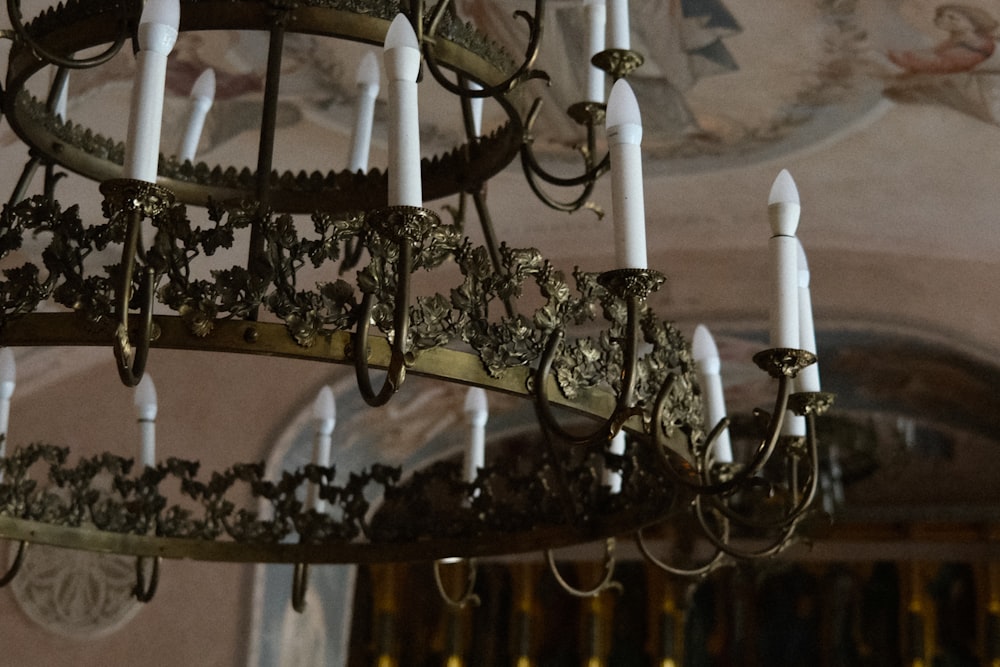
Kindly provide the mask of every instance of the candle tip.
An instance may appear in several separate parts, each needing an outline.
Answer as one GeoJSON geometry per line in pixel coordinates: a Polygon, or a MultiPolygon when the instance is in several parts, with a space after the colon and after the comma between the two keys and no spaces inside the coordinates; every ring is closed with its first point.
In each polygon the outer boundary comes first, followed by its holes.
{"type": "Polygon", "coordinates": [[[717,346],[712,335],[706,326],[699,324],[695,329],[692,342],[692,354],[695,361],[703,361],[711,359],[717,359],[719,356],[717,346]]]}
{"type": "Polygon", "coordinates": [[[336,408],[334,396],[332,390],[329,386],[324,385],[318,393],[313,404],[313,418],[318,420],[331,421],[336,419],[336,408]]]}
{"type": "Polygon", "coordinates": [[[172,27],[175,31],[179,27],[180,9],[180,4],[179,0],[147,0],[143,8],[140,19],[140,24],[157,24],[172,27]]]}
{"type": "Polygon", "coordinates": [[[206,99],[210,101],[214,100],[216,87],[216,76],[213,68],[206,68],[198,77],[193,84],[190,95],[191,99],[206,99]]]}
{"type": "Polygon", "coordinates": [[[792,204],[800,204],[798,191],[794,180],[787,169],[782,169],[776,178],[769,193],[768,204],[779,204],[783,203],[792,204]]]}
{"type": "Polygon", "coordinates": [[[153,421],[156,417],[158,408],[158,404],[156,388],[151,376],[147,373],[142,378],[134,390],[133,400],[139,420],[153,421]]]}
{"type": "Polygon", "coordinates": [[[398,13],[391,23],[385,38],[384,47],[387,50],[397,48],[408,48],[419,49],[419,44],[417,40],[416,35],[407,17],[403,13],[398,13]]]}
{"type": "Polygon", "coordinates": [[[377,89],[380,83],[380,67],[375,53],[371,51],[366,51],[358,65],[356,84],[367,86],[377,89]]]}
{"type": "Polygon", "coordinates": [[[637,100],[631,87],[625,79],[620,79],[613,84],[607,103],[606,118],[606,128],[611,128],[623,125],[642,125],[640,109],[637,100]]]}

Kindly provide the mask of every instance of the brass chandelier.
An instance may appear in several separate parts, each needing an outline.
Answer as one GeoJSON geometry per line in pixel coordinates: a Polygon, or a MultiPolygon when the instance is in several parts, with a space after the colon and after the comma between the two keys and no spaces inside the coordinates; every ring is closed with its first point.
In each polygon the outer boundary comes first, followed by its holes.
{"type": "Polygon", "coordinates": [[[20,545],[0,585],[12,580],[32,542],[137,556],[137,598],[153,597],[160,558],[296,563],[293,602],[301,610],[310,563],[449,560],[545,550],[560,583],[577,596],[595,595],[612,583],[615,537],[632,534],[647,558],[671,573],[701,575],[732,560],[773,556],[791,543],[816,494],[820,467],[813,419],[833,402],[803,370],[815,363],[810,316],[798,277],[797,196],[786,172],[777,179],[769,204],[776,289],[771,346],[753,359],[777,384],[775,401],[746,460],[732,460],[716,360],[707,332],[696,334],[694,350],[673,325],[654,314],[645,302],[665,278],[645,266],[638,114],[626,78],[643,60],[622,41],[620,8],[608,6],[613,48],[594,48],[593,65],[616,82],[609,100],[583,100],[567,113],[587,133],[580,173],[568,177],[547,172],[533,151],[538,104],[521,104],[533,80],[547,77],[533,66],[542,40],[545,2],[514,16],[525,27],[524,54],[512,59],[475,26],[461,21],[451,0],[182,0],[69,0],[25,20],[18,0],[8,0],[10,55],[2,99],[5,119],[30,150],[28,163],[0,223],[0,250],[6,258],[34,235],[52,239],[39,257],[6,269],[0,287],[0,346],[111,345],[121,379],[129,387],[141,383],[147,356],[159,348],[271,355],[353,365],[361,397],[377,410],[402,389],[408,373],[524,397],[534,405],[542,447],[513,461],[497,455],[468,473],[448,462],[408,471],[377,464],[347,476],[321,461],[267,480],[262,464],[237,462],[205,479],[194,462],[171,458],[139,462],[111,454],[75,461],[64,447],[8,444],[0,464],[0,535],[20,545]],[[281,175],[272,168],[284,38],[292,32],[384,46],[390,103],[389,165],[384,169],[281,175]],[[163,69],[178,31],[266,31],[270,41],[255,169],[211,165],[158,152],[163,69]],[[548,205],[567,212],[587,206],[595,182],[612,171],[620,269],[598,274],[576,270],[570,280],[535,251],[500,243],[486,205],[486,184],[519,157],[530,188],[548,205]],[[135,48],[138,65],[128,137],[124,144],[72,122],[58,102],[68,71],[102,67],[124,47],[135,48]],[[449,92],[462,109],[467,141],[442,154],[421,158],[415,112],[418,74],[449,92]],[[607,539],[605,578],[590,590],[575,589],[558,576],[552,548],[607,539]],[[54,198],[60,168],[101,183],[104,220],[85,220],[54,198]],[[643,536],[676,518],[712,547],[704,557],[671,564],[643,536]],[[447,292],[415,295],[411,275],[456,265],[461,277],[447,292]],[[483,133],[474,106],[486,98],[500,106],[507,120],[483,133]],[[44,100],[29,93],[29,80],[54,69],[57,73],[44,100]],[[446,197],[460,199],[450,222],[423,205],[446,197]],[[475,246],[462,230],[473,210],[485,242],[475,246]],[[91,257],[118,248],[120,263],[98,268],[91,257]],[[37,169],[44,169],[44,194],[25,196],[37,169]],[[234,256],[230,268],[200,270],[220,256],[234,256]],[[236,238],[249,234],[249,251],[236,251],[236,238]],[[373,382],[370,369],[385,370],[384,382],[373,382]],[[605,156],[598,137],[608,125],[605,156]],[[562,200],[549,190],[572,192],[562,200]]]}

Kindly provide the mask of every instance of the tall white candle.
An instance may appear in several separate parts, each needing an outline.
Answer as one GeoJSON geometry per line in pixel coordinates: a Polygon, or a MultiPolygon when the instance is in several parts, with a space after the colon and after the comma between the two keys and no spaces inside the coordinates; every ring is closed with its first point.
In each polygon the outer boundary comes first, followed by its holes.
{"type": "MultiPolygon", "coordinates": [[[[806,255],[801,242],[799,242],[797,259],[798,275],[798,288],[800,348],[816,354],[817,350],[811,301],[810,274],[806,255]]],[[[801,392],[819,392],[821,388],[819,366],[818,362],[806,367],[800,371],[796,378],[796,389],[801,392]]]]}
{"type": "MultiPolygon", "coordinates": [[[[604,483],[609,486],[610,493],[616,494],[621,492],[622,478],[620,473],[616,471],[605,469],[604,474],[604,483]]],[[[620,430],[612,439],[609,444],[609,453],[621,456],[625,453],[626,443],[625,430],[620,430]]]]}
{"type": "Polygon", "coordinates": [[[629,0],[607,0],[607,48],[627,50],[631,48],[630,43],[629,0]]]}
{"type": "Polygon", "coordinates": [[[348,170],[352,172],[367,172],[368,168],[375,105],[380,86],[380,72],[377,60],[374,52],[368,51],[362,57],[358,67],[356,81],[358,96],[356,101],[355,118],[351,142],[351,149],[348,166],[348,170]]]}
{"type": "Polygon", "coordinates": [[[126,144],[123,177],[155,183],[157,177],[160,138],[167,58],[176,41],[179,26],[180,8],[179,0],[146,0],[138,29],[137,80],[133,88],[132,102],[126,144]]]}
{"type": "Polygon", "coordinates": [[[627,80],[620,79],[613,86],[607,103],[606,122],[607,141],[609,145],[612,180],[612,202],[617,268],[647,269],[646,249],[644,201],[641,152],[642,126],[639,105],[627,80]]]}
{"type": "MultiPolygon", "coordinates": [[[[336,407],[333,392],[329,386],[324,386],[318,393],[313,404],[314,438],[313,463],[319,466],[330,467],[332,436],[336,421],[336,407]]],[[[318,512],[326,512],[326,501],[319,498],[316,488],[310,487],[309,505],[318,512]]]]}
{"type": "Polygon", "coordinates": [[[797,240],[795,235],[799,220],[800,210],[799,196],[794,182],[787,170],[782,170],[774,181],[768,200],[769,219],[772,235],[769,244],[771,263],[772,302],[770,313],[770,343],[773,348],[799,349],[798,259],[797,240]]]}
{"type": "Polygon", "coordinates": [[[178,150],[178,159],[182,162],[186,160],[194,161],[206,117],[214,101],[216,82],[215,72],[212,68],[208,68],[195,80],[190,93],[190,109],[187,123],[178,150]]]}
{"type": "Polygon", "coordinates": [[[151,376],[146,373],[135,388],[133,396],[140,432],[140,465],[144,467],[154,467],[156,463],[155,443],[156,435],[155,419],[158,411],[157,392],[151,376]]]}
{"type": "Polygon", "coordinates": [[[485,429],[488,418],[488,401],[486,393],[482,388],[472,387],[467,392],[464,405],[466,420],[470,427],[470,437],[469,444],[465,459],[465,480],[471,483],[477,478],[479,469],[485,466],[485,429]]]}
{"type": "Polygon", "coordinates": [[[417,38],[407,18],[402,14],[398,14],[391,24],[385,39],[384,50],[384,63],[387,75],[390,116],[389,130],[388,201],[389,206],[422,206],[422,188],[420,166],[420,152],[417,79],[420,67],[420,53],[417,38]]]}
{"type": "MultiPolygon", "coordinates": [[[[13,352],[9,347],[0,348],[0,457],[4,457],[6,453],[6,447],[9,425],[10,404],[16,385],[16,364],[13,352]]],[[[0,481],[4,474],[0,470],[0,481]]]]}
{"type": "Polygon", "coordinates": [[[603,103],[605,98],[605,72],[591,64],[592,56],[605,50],[606,10],[606,0],[584,0],[584,6],[586,15],[588,46],[586,62],[587,79],[586,100],[593,102],[603,103]]]}
{"type": "MultiPolygon", "coordinates": [[[[703,406],[706,429],[712,429],[727,416],[723,387],[720,374],[721,364],[717,346],[709,330],[703,325],[699,324],[695,330],[692,342],[692,352],[696,370],[703,392],[703,406]]],[[[718,463],[732,463],[733,459],[730,435],[727,427],[720,433],[713,446],[713,460],[718,463]]]]}

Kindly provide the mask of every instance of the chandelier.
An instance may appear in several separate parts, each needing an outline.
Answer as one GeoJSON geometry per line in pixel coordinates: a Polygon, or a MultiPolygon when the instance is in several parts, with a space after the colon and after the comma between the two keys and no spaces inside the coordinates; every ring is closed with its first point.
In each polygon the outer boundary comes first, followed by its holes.
{"type": "MultiPolygon", "coordinates": [[[[524,27],[524,54],[513,59],[475,26],[460,19],[452,2],[369,0],[146,0],[68,0],[25,20],[18,0],[8,0],[11,46],[3,100],[5,118],[31,155],[0,224],[0,249],[8,260],[47,238],[37,256],[5,270],[0,289],[0,346],[110,345],[123,384],[136,387],[141,420],[155,420],[155,390],[143,378],[146,359],[159,348],[281,356],[354,366],[359,393],[374,410],[391,401],[411,373],[472,387],[466,408],[474,428],[465,468],[449,460],[411,471],[380,464],[346,474],[328,460],[335,408],[325,391],[316,403],[317,459],[269,480],[261,464],[239,462],[205,477],[196,462],[155,455],[151,433],[139,462],[109,453],[78,461],[62,446],[3,444],[0,474],[0,535],[19,546],[1,585],[11,581],[33,543],[136,556],[137,598],[153,597],[161,558],[295,563],[293,602],[302,609],[310,564],[424,560],[436,563],[531,551],[544,551],[559,582],[575,595],[595,595],[613,584],[615,538],[631,534],[646,557],[669,573],[700,575],[731,561],[772,556],[791,544],[816,495],[820,467],[813,420],[833,402],[818,386],[805,261],[795,235],[800,202],[790,175],[781,172],[768,200],[774,292],[770,346],[753,359],[776,383],[774,408],[759,415],[760,428],[746,457],[734,457],[722,398],[718,354],[707,330],[698,328],[692,344],[646,305],[665,277],[646,267],[639,110],[626,79],[643,58],[629,48],[626,2],[589,2],[592,84],[567,116],[587,137],[577,175],[548,172],[534,152],[538,103],[529,104],[543,32],[545,0],[510,19],[524,27]],[[366,59],[362,70],[352,168],[335,173],[277,173],[273,165],[284,37],[293,33],[382,45],[389,98],[389,161],[385,169],[366,169],[378,64],[366,59]],[[190,124],[178,155],[159,154],[164,78],[174,40],[192,31],[264,31],[269,43],[256,168],[209,166],[192,157],[211,97],[211,75],[198,79],[190,124]],[[535,251],[501,243],[487,206],[486,183],[519,158],[530,190],[552,208],[571,212],[588,206],[594,183],[611,171],[618,270],[565,275],[535,251]],[[124,48],[135,48],[137,69],[125,143],[72,122],[62,101],[69,72],[102,67],[124,48]],[[524,397],[537,414],[537,451],[484,456],[486,390],[524,397]],[[440,86],[461,108],[466,140],[441,154],[421,157],[416,95],[426,85],[440,86]],[[605,576],[593,588],[577,590],[558,575],[553,548],[605,540],[605,576]],[[104,219],[88,220],[54,198],[61,168],[100,183],[104,219]],[[707,551],[673,563],[646,539],[668,522],[708,543],[707,551]],[[458,277],[447,291],[419,295],[414,275],[447,270],[458,277]],[[482,132],[478,107],[486,99],[502,109],[505,121],[482,132]],[[458,198],[449,219],[423,205],[458,198]],[[38,168],[44,168],[44,194],[25,195],[38,168]],[[476,218],[485,242],[476,246],[463,231],[476,218]],[[53,71],[47,95],[32,95],[40,76],[53,71]],[[615,81],[605,105],[605,76],[615,81]]],[[[14,380],[9,351],[0,370],[0,410],[4,434],[14,380]]]]}

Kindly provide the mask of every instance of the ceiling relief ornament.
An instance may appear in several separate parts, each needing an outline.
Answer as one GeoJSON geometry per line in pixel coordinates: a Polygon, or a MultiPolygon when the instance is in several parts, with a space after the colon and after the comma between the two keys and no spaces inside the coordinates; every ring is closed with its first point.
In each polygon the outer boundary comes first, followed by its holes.
{"type": "MultiPolygon", "coordinates": [[[[19,606],[30,619],[51,633],[76,639],[97,639],[117,631],[133,618],[143,605],[132,595],[136,580],[135,559],[124,556],[58,548],[36,544],[29,547],[30,557],[26,558],[18,575],[11,583],[10,587],[19,606]]],[[[9,559],[15,558],[17,546],[13,545],[9,559]]]]}

